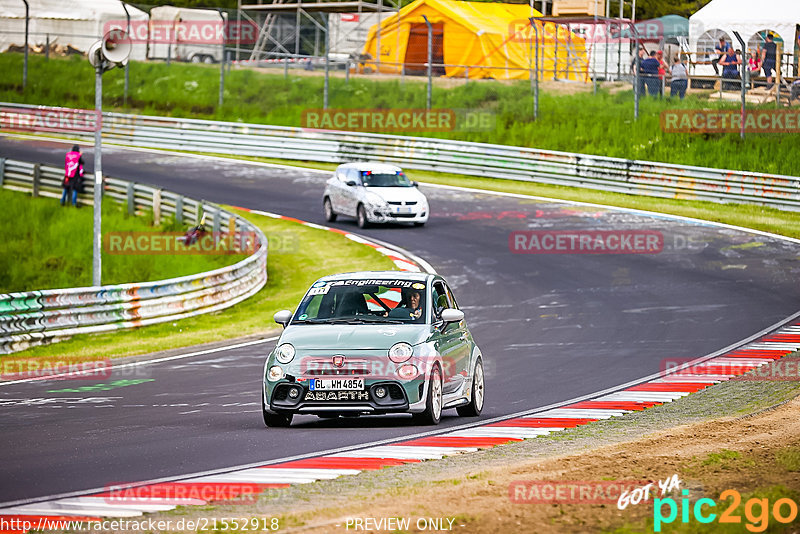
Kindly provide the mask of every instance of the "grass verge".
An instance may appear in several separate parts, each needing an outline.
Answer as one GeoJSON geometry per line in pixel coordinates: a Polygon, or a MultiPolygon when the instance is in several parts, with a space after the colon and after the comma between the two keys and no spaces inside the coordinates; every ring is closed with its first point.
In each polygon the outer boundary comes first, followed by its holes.
{"type": "MultiPolygon", "coordinates": [[[[0,208],[4,216],[0,219],[0,233],[3,237],[3,253],[0,257],[0,293],[57,288],[90,286],[92,278],[92,208],[61,207],[58,200],[44,197],[36,199],[25,193],[0,189],[0,208]]],[[[115,284],[136,281],[154,281],[208,271],[235,263],[246,256],[239,255],[125,255],[103,254],[103,284],[115,284]]],[[[152,224],[152,214],[129,218],[120,204],[107,200],[103,205],[103,232],[182,232],[186,229],[168,218],[156,228],[152,224]]]]}
{"type": "Polygon", "coordinates": [[[3,357],[1,361],[14,369],[14,361],[30,358],[56,359],[77,362],[136,355],[256,334],[263,334],[276,330],[272,317],[276,311],[296,306],[306,289],[315,279],[331,273],[364,270],[390,270],[396,268],[390,260],[373,249],[354,242],[336,233],[307,227],[294,222],[270,218],[250,213],[240,213],[259,227],[272,240],[280,241],[281,245],[277,250],[271,250],[268,259],[268,284],[257,294],[229,309],[174,322],[103,334],[76,336],[64,342],[34,348],[3,357]]]}
{"type": "MultiPolygon", "coordinates": [[[[433,108],[487,112],[495,118],[495,126],[480,130],[457,127],[455,131],[411,134],[655,161],[794,175],[798,173],[796,150],[800,134],[775,133],[751,135],[743,142],[736,134],[700,135],[662,132],[660,113],[669,109],[738,109],[737,104],[709,100],[705,94],[694,94],[681,101],[647,98],[641,99],[639,120],[633,121],[633,93],[629,88],[619,91],[601,88],[597,94],[573,93],[571,84],[545,84],[556,89],[541,92],[539,118],[535,120],[529,81],[507,82],[484,80],[456,85],[435,84],[432,97],[433,108]]],[[[223,107],[218,107],[219,66],[131,62],[128,106],[123,106],[124,71],[116,68],[104,76],[105,109],[149,115],[162,115],[292,126],[302,126],[303,111],[323,108],[323,76],[293,74],[287,79],[280,74],[239,68],[226,75],[223,107]]],[[[21,89],[21,76],[9,75],[0,82],[0,101],[93,109],[93,71],[84,57],[45,59],[39,56],[31,56],[26,90],[21,89]]],[[[329,105],[331,109],[362,109],[367,101],[372,109],[426,109],[426,84],[371,76],[353,76],[347,84],[341,77],[330,78],[329,105]]],[[[22,55],[18,53],[0,54],[0,71],[14,74],[22,72],[22,55]]]]}

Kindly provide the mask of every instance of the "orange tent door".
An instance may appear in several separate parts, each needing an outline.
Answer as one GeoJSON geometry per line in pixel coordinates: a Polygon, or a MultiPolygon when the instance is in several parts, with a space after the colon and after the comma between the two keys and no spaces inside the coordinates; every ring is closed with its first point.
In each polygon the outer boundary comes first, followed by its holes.
{"type": "MultiPolygon", "coordinates": [[[[427,75],[427,70],[426,64],[427,60],[428,32],[427,25],[423,23],[412,23],[410,26],[405,58],[405,73],[411,75],[427,75]]],[[[432,62],[434,65],[431,73],[435,76],[441,76],[445,75],[445,68],[441,66],[444,62],[443,52],[444,48],[444,30],[443,23],[432,24],[432,62]]]]}

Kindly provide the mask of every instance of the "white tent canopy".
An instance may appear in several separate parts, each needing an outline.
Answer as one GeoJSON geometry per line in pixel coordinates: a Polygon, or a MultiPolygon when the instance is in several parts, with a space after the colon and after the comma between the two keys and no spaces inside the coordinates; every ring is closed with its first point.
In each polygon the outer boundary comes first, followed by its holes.
{"type": "Polygon", "coordinates": [[[758,42],[752,38],[758,33],[768,29],[779,35],[784,42],[783,49],[785,53],[793,54],[798,24],[800,24],[800,0],[760,0],[756,2],[749,0],[713,0],[690,17],[689,44],[691,51],[698,54],[697,59],[701,61],[708,59],[703,53],[712,52],[720,36],[724,37],[735,48],[741,48],[733,33],[737,30],[746,43],[758,42]]]}
{"type": "MultiPolygon", "coordinates": [[[[29,45],[44,45],[49,34],[51,44],[70,45],[74,48],[86,52],[91,45],[100,38],[107,24],[115,22],[123,26],[126,22],[126,13],[119,0],[29,0],[29,45]]],[[[4,51],[12,44],[20,46],[24,45],[25,15],[24,3],[20,0],[0,0],[0,51],[4,51]]],[[[127,9],[132,21],[148,21],[148,14],[128,4],[127,9]]],[[[131,59],[145,59],[145,45],[134,43],[131,55],[131,59]]]]}

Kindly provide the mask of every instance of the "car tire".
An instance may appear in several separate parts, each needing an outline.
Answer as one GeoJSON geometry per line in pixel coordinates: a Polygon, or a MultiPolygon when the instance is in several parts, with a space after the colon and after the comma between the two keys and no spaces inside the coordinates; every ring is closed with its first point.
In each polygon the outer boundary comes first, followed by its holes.
{"type": "Polygon", "coordinates": [[[289,427],[293,418],[293,414],[277,414],[269,413],[266,409],[262,394],[262,413],[264,422],[267,427],[289,427]]]}
{"type": "Polygon", "coordinates": [[[323,205],[325,220],[328,222],[335,222],[337,218],[337,214],[333,210],[331,201],[327,196],[324,200],[323,205]]]}
{"type": "Polygon", "coordinates": [[[474,417],[480,415],[484,404],[485,394],[485,388],[483,367],[481,358],[477,359],[473,373],[473,377],[471,390],[470,401],[467,405],[457,407],[458,415],[464,417],[474,417]]]}
{"type": "Polygon", "coordinates": [[[425,411],[418,414],[414,414],[414,419],[418,424],[433,425],[438,425],[441,419],[441,415],[443,403],[442,392],[442,374],[438,364],[432,369],[428,385],[428,393],[426,399],[426,404],[425,411]]]}
{"type": "Polygon", "coordinates": [[[216,62],[213,56],[208,55],[204,55],[203,57],[202,55],[202,62],[206,64],[212,64],[216,62]]]}
{"type": "Polygon", "coordinates": [[[196,54],[192,56],[190,60],[191,63],[201,63],[202,61],[202,57],[204,56],[197,54],[196,54]]]}
{"type": "Polygon", "coordinates": [[[367,220],[366,210],[362,204],[359,204],[357,208],[357,222],[358,226],[362,229],[368,227],[369,223],[368,218],[367,220]]]}

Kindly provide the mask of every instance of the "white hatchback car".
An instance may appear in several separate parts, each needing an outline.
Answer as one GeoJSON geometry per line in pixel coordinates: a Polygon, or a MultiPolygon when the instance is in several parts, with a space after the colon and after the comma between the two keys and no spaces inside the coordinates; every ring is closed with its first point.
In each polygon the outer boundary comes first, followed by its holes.
{"type": "Polygon", "coordinates": [[[323,198],[323,207],[326,220],[333,223],[339,215],[355,217],[361,229],[371,223],[402,222],[412,223],[416,226],[423,226],[429,218],[429,207],[426,197],[417,188],[417,183],[408,180],[401,168],[387,164],[362,162],[339,165],[332,177],[327,182],[323,198]]]}

